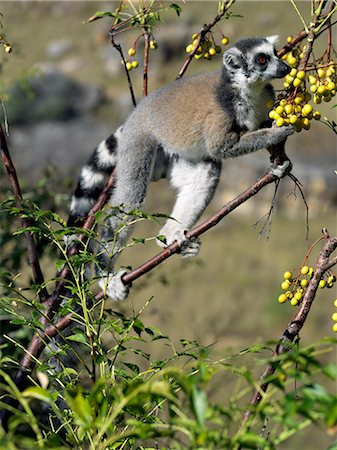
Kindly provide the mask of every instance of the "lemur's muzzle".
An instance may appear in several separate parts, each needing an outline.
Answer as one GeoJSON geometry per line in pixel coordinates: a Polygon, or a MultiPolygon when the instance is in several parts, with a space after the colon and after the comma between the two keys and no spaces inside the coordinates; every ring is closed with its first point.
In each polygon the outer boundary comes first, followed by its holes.
{"type": "Polygon", "coordinates": [[[276,73],[276,78],[282,78],[286,75],[291,71],[291,67],[287,64],[280,60],[278,64],[278,67],[276,73]]]}

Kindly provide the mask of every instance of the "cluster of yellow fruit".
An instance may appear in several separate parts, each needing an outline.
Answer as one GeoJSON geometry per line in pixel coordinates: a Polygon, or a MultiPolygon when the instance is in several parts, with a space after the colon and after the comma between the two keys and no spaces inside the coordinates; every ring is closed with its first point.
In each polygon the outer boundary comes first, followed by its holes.
{"type": "MultiPolygon", "coordinates": [[[[329,102],[336,93],[336,63],[332,61],[328,62],[324,68],[318,68],[313,70],[307,71],[302,70],[298,71],[297,68],[303,56],[306,46],[302,48],[297,47],[282,57],[291,67],[290,73],[285,76],[284,87],[284,91],[278,95],[277,100],[268,116],[275,121],[276,125],[280,127],[284,125],[293,125],[296,131],[309,130],[311,125],[310,122],[313,119],[320,120],[321,116],[320,112],[315,110],[309,103],[312,97],[305,87],[308,80],[310,84],[310,90],[314,95],[313,100],[316,105],[323,101],[329,102]]],[[[288,43],[293,37],[288,36],[288,43]]]]}
{"type": "MultiPolygon", "coordinates": [[[[129,59],[125,61],[125,65],[127,70],[130,71],[133,69],[137,68],[139,65],[138,61],[134,59],[133,60],[129,59]]],[[[158,48],[158,42],[153,39],[151,39],[149,45],[150,49],[154,50],[158,48]]],[[[128,50],[128,54],[131,58],[135,56],[136,55],[136,51],[135,47],[130,47],[128,50]]],[[[124,64],[124,61],[121,61],[122,64],[124,64]]]]}
{"type": "MultiPolygon", "coordinates": [[[[206,37],[203,43],[199,45],[195,54],[194,58],[198,60],[202,58],[209,60],[211,60],[214,55],[221,53],[221,47],[215,44],[212,34],[210,37],[206,37]]],[[[187,53],[191,53],[195,50],[198,43],[198,34],[192,34],[192,43],[188,44],[185,49],[187,53]]],[[[222,45],[227,45],[229,42],[229,38],[224,36],[223,35],[221,42],[222,45]]]]}
{"type": "MultiPolygon", "coordinates": [[[[296,306],[302,301],[304,293],[306,289],[309,284],[309,280],[313,275],[313,268],[305,265],[300,268],[300,274],[306,277],[301,279],[299,274],[295,279],[290,271],[286,271],[283,276],[284,278],[283,282],[281,283],[281,287],[285,292],[279,295],[278,300],[279,303],[283,303],[289,300],[291,305],[296,306]]],[[[322,278],[319,282],[319,288],[332,288],[337,278],[333,275],[329,275],[327,279],[322,278]]],[[[337,332],[337,325],[336,330],[337,332]]]]}
{"type": "Polygon", "coordinates": [[[311,126],[310,121],[311,119],[320,120],[322,114],[318,111],[313,109],[312,105],[307,102],[311,100],[311,95],[304,90],[297,91],[295,98],[290,98],[286,99],[281,93],[278,97],[278,101],[275,106],[269,113],[269,117],[275,121],[276,125],[280,127],[284,125],[294,125],[295,131],[300,132],[302,129],[309,130],[311,126]]]}
{"type": "Polygon", "coordinates": [[[309,75],[310,90],[314,95],[313,99],[314,103],[319,104],[323,101],[328,102],[336,95],[336,85],[337,79],[335,67],[333,62],[327,66],[326,70],[322,68],[317,68],[317,76],[309,75]]]}

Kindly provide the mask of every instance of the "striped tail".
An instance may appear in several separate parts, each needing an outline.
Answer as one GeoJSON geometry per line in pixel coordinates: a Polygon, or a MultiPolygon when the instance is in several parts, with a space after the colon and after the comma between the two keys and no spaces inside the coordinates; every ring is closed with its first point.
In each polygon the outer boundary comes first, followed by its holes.
{"type": "Polygon", "coordinates": [[[86,164],[82,169],[77,186],[71,200],[70,213],[67,223],[68,226],[80,226],[82,225],[90,210],[97,200],[105,185],[109,176],[116,164],[118,141],[118,137],[122,128],[121,126],[117,131],[99,144],[90,157],[86,164]]]}

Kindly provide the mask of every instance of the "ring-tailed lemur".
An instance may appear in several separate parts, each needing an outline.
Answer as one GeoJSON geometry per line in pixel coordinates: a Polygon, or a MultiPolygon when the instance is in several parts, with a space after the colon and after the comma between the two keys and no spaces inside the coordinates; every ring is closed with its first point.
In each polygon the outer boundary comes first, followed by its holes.
{"type": "MultiPolygon", "coordinates": [[[[269,102],[274,99],[274,91],[269,81],[286,75],[291,69],[278,58],[274,47],[277,36],[265,38],[254,38],[242,40],[224,53],[222,70],[211,73],[205,73],[180,79],[152,93],[141,101],[123,125],[105,141],[100,144],[84,168],[71,204],[70,223],[87,214],[105,183],[107,175],[116,164],[117,180],[109,205],[123,205],[124,211],[130,211],[141,207],[146,193],[148,182],[167,176],[178,193],[171,217],[160,231],[160,235],[166,236],[166,245],[158,239],[159,246],[168,245],[177,239],[184,257],[198,254],[199,240],[187,241],[184,233],[194,225],[210,201],[217,186],[223,158],[240,156],[265,147],[272,152],[273,147],[285,141],[293,132],[292,126],[277,127],[268,122],[269,102]]],[[[124,215],[117,213],[107,218],[98,255],[100,265],[97,270],[100,278],[99,285],[111,297],[118,300],[126,298],[129,288],[122,283],[121,278],[125,271],[114,272],[114,265],[117,253],[126,241],[131,230],[130,226],[120,227],[124,215]]],[[[286,159],[284,164],[272,169],[276,175],[282,176],[291,162],[286,159]]]]}

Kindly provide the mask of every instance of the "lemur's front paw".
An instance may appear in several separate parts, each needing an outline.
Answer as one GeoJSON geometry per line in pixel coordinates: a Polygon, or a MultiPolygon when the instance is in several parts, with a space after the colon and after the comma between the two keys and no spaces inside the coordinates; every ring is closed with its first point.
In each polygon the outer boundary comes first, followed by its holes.
{"type": "Polygon", "coordinates": [[[160,247],[166,247],[176,241],[179,245],[180,249],[180,254],[185,258],[195,256],[199,253],[201,243],[199,238],[186,239],[185,230],[178,222],[176,222],[166,224],[161,230],[159,234],[165,236],[167,242],[163,242],[162,240],[157,239],[157,242],[160,247]]]}
{"type": "Polygon", "coordinates": [[[277,165],[276,165],[272,163],[269,170],[270,173],[278,177],[279,178],[281,178],[288,174],[291,170],[292,168],[292,164],[290,160],[288,159],[281,164],[277,165]]]}
{"type": "Polygon", "coordinates": [[[122,282],[122,276],[126,274],[128,270],[120,270],[119,272],[106,274],[100,278],[98,283],[103,292],[112,299],[117,301],[121,301],[126,299],[129,293],[130,285],[127,285],[122,282]]]}

